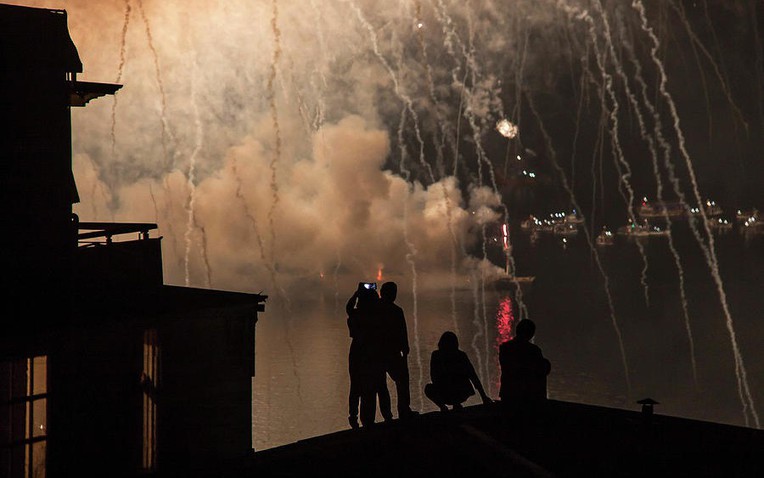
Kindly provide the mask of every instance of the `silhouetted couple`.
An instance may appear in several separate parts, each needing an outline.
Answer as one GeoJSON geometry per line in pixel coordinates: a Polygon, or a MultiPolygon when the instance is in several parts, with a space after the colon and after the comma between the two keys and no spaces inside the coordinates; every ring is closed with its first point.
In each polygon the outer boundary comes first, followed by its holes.
{"type": "MultiPolygon", "coordinates": [[[[546,378],[552,366],[543,356],[540,348],[530,342],[535,333],[535,324],[529,320],[521,320],[517,325],[515,338],[501,344],[499,350],[499,359],[501,370],[500,396],[502,404],[508,412],[535,412],[546,400],[546,378]]],[[[426,385],[424,391],[427,397],[445,412],[449,404],[455,409],[461,409],[464,402],[478,391],[484,403],[490,403],[491,399],[486,394],[472,364],[466,354],[459,349],[457,336],[452,331],[446,331],[440,338],[437,349],[431,355],[430,371],[432,383],[426,385]]]]}
{"type": "Polygon", "coordinates": [[[410,408],[409,375],[407,361],[409,350],[407,329],[403,310],[394,303],[397,296],[397,285],[393,282],[385,282],[380,289],[381,297],[377,294],[375,283],[360,283],[358,288],[348,301],[346,306],[348,328],[352,339],[349,356],[350,389],[349,398],[349,422],[352,428],[358,428],[359,408],[360,401],[360,421],[365,427],[375,422],[377,397],[379,400],[380,412],[385,421],[392,420],[391,402],[386,380],[386,374],[390,375],[396,385],[398,418],[407,418],[415,414],[410,408]]]}

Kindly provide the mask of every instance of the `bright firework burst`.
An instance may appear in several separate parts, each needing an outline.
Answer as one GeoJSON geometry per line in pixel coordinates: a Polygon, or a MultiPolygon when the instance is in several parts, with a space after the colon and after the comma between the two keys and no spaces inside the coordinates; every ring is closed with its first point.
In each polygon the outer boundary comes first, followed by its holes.
{"type": "Polygon", "coordinates": [[[503,136],[510,139],[517,137],[519,130],[518,126],[506,119],[502,119],[496,123],[496,130],[503,136]]]}

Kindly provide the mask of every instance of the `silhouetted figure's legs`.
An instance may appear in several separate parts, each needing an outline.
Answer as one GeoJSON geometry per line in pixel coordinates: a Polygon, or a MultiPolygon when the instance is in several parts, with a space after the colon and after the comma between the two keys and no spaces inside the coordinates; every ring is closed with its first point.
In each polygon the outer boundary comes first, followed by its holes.
{"type": "Polygon", "coordinates": [[[434,384],[431,383],[426,385],[424,391],[426,396],[434,403],[438,406],[441,411],[448,411],[445,403],[444,398],[438,389],[434,384]]]}
{"type": "Polygon", "coordinates": [[[349,412],[348,419],[349,423],[352,428],[359,428],[358,417],[358,413],[360,398],[360,394],[356,389],[355,391],[351,382],[351,387],[349,395],[349,412]]]}
{"type": "Polygon", "coordinates": [[[360,414],[361,424],[365,427],[374,424],[375,421],[377,397],[379,396],[381,406],[383,405],[386,397],[387,405],[387,409],[382,408],[381,413],[385,420],[391,420],[392,416],[390,409],[390,397],[386,387],[386,379],[384,371],[380,363],[363,364],[360,382],[361,386],[360,414]]]}
{"type": "Polygon", "coordinates": [[[357,361],[351,356],[349,360],[350,389],[348,401],[348,419],[349,423],[352,428],[358,428],[359,426],[358,420],[359,406],[362,391],[361,389],[362,379],[357,361]]]}
{"type": "Polygon", "coordinates": [[[391,408],[391,399],[389,391],[387,387],[386,380],[384,380],[382,384],[381,383],[377,392],[379,401],[380,412],[382,416],[385,421],[391,421],[393,418],[391,408]]]}
{"type": "Polygon", "coordinates": [[[361,424],[365,427],[367,427],[374,424],[376,412],[376,393],[372,390],[366,390],[361,394],[360,401],[360,416],[361,424]]]}
{"type": "Polygon", "coordinates": [[[411,413],[410,404],[410,390],[409,386],[410,380],[406,357],[397,357],[389,363],[388,369],[388,373],[395,383],[397,396],[397,408],[399,418],[403,418],[411,413]]]}

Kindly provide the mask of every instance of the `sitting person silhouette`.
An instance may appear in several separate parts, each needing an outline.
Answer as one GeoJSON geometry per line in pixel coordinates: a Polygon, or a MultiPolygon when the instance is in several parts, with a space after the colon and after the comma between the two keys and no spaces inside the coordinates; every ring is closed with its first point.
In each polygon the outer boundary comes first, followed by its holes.
{"type": "Polygon", "coordinates": [[[519,322],[516,328],[516,334],[514,338],[501,344],[499,348],[499,359],[501,371],[500,397],[502,403],[511,410],[521,409],[526,410],[537,406],[547,399],[546,378],[552,368],[549,361],[543,357],[541,349],[530,341],[534,336],[536,327],[533,321],[525,319],[519,322]]]}
{"type": "Polygon", "coordinates": [[[452,331],[445,331],[438,342],[438,349],[432,352],[430,366],[430,373],[432,382],[426,385],[424,391],[426,396],[439,407],[441,411],[448,411],[447,405],[451,405],[453,409],[462,409],[462,403],[475,393],[476,388],[484,403],[492,403],[491,399],[487,396],[471,362],[465,352],[459,350],[458,339],[452,331]]]}

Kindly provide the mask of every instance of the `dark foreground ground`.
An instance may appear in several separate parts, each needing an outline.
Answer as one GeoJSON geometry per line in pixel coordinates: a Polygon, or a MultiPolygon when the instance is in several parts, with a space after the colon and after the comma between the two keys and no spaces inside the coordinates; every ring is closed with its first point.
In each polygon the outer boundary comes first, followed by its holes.
{"type": "Polygon", "coordinates": [[[215,469],[211,476],[264,476],[285,477],[308,476],[493,476],[746,476],[764,476],[764,431],[656,415],[647,423],[641,413],[550,400],[544,413],[532,420],[513,420],[505,416],[498,404],[471,407],[458,412],[430,413],[405,422],[397,421],[366,430],[347,430],[255,453],[254,457],[234,466],[215,469]]]}

